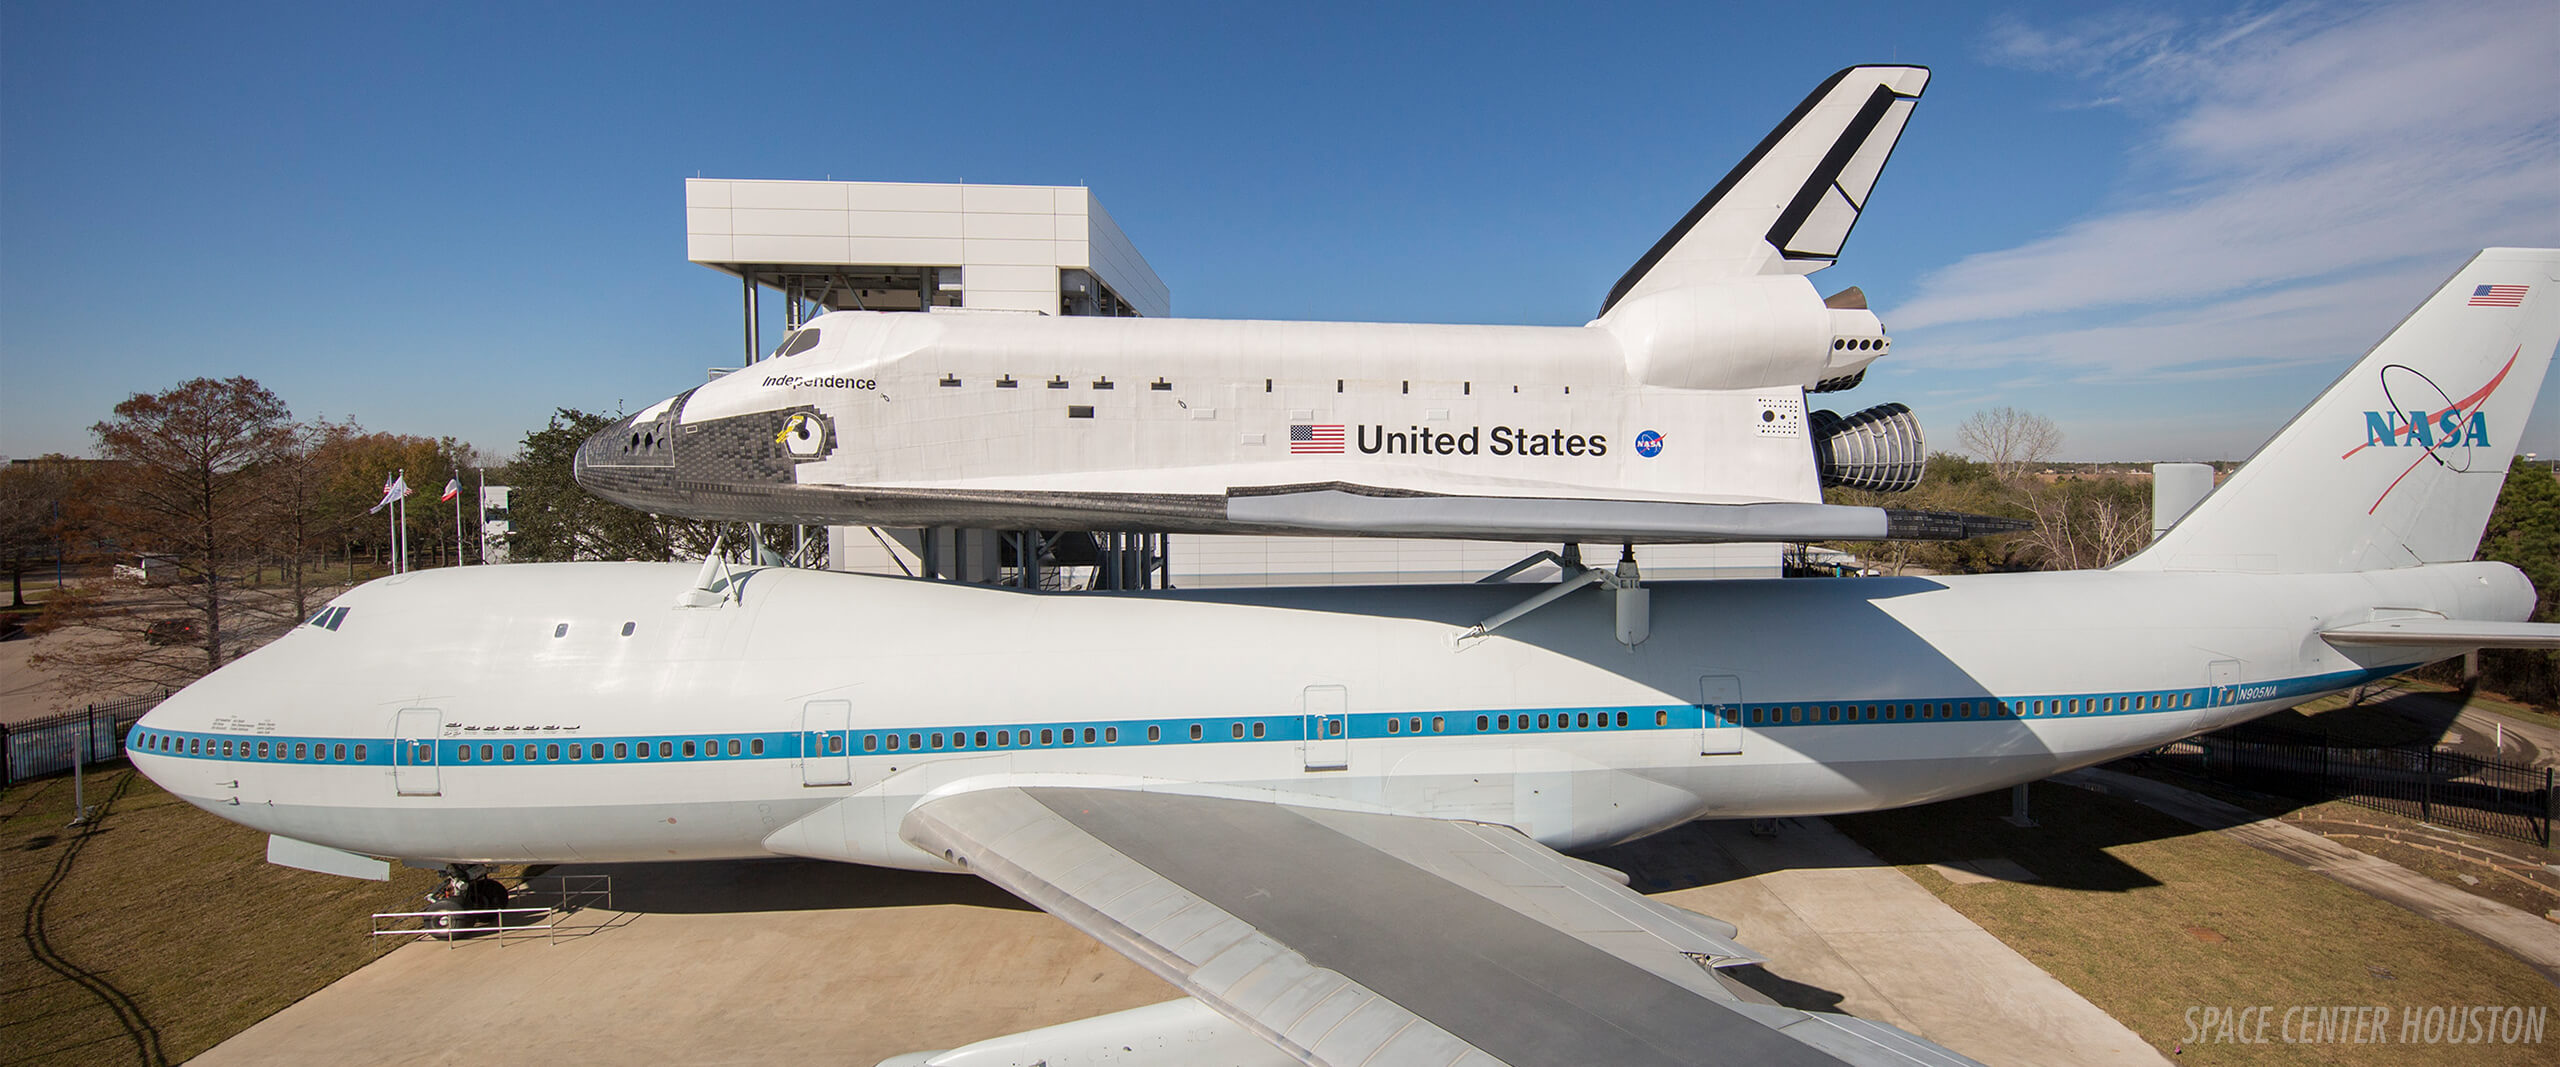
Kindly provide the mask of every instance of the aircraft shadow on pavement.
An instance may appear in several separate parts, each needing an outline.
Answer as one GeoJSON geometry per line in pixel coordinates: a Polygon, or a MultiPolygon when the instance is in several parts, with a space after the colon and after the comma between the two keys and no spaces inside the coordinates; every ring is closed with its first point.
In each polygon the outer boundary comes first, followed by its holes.
{"type": "Polygon", "coordinates": [[[2041,884],[2083,891],[2121,892],[2160,885],[2160,881],[2114,853],[2122,846],[2210,832],[2134,803],[2063,785],[2039,784],[2031,789],[2032,828],[2009,825],[2010,793],[2001,790],[1908,808],[1832,817],[1828,821],[1874,856],[1873,862],[1851,849],[1798,848],[1801,836],[1813,833],[1795,820],[1781,820],[1764,847],[1758,838],[1736,834],[1733,823],[1696,822],[1581,857],[1629,874],[1632,888],[1648,895],[1724,883],[1769,870],[1862,866],[1877,861],[1889,866],[1942,865],[1963,868],[1976,864],[1994,880],[2013,880],[2022,874],[2041,884]],[[1738,859],[1733,850],[1750,851],[1738,859]]]}
{"type": "Polygon", "coordinates": [[[531,869],[528,875],[537,880],[606,874],[612,878],[612,910],[631,913],[694,914],[773,912],[948,905],[1033,911],[1031,906],[981,879],[965,875],[927,873],[813,860],[781,859],[631,863],[571,863],[531,869]]]}

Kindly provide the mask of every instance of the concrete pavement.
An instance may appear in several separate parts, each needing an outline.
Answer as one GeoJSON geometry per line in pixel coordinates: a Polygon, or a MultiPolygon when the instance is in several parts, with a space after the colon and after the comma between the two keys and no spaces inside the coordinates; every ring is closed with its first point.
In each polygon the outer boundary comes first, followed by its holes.
{"type": "MultiPolygon", "coordinates": [[[[861,1064],[1173,998],[1172,987],[1062,923],[974,879],[794,861],[566,867],[615,876],[616,909],[579,912],[559,939],[415,944],[396,951],[217,1046],[195,1062],[210,1065],[361,1061],[411,1064],[635,1061],[686,1063],[817,1061],[861,1064]]],[[[1884,1019],[1995,1065],[2163,1062],[2137,1036],[1820,820],[1790,820],[1775,839],[1754,838],[1741,824],[1695,824],[1593,857],[1633,872],[1636,887],[1738,924],[1743,942],[1774,960],[1743,980],[1782,1003],[1884,1019]]]]}

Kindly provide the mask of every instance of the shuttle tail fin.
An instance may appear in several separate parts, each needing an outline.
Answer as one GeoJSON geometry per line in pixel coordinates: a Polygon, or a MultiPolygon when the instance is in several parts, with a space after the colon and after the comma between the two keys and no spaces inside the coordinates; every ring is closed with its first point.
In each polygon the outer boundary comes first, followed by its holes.
{"type": "Polygon", "coordinates": [[[2472,559],[2560,338],[2560,249],[2484,249],[2156,543],[2118,566],[2125,569],[2247,571],[2294,573],[2376,570],[2472,559]]]}
{"type": "Polygon", "coordinates": [[[1628,294],[1718,279],[1769,274],[1809,274],[1831,264],[1867,203],[1873,187],[1930,75],[1926,67],[1889,65],[1846,68],[1827,79],[1648,251],[1612,288],[1600,312],[1604,315],[1628,294]]]}

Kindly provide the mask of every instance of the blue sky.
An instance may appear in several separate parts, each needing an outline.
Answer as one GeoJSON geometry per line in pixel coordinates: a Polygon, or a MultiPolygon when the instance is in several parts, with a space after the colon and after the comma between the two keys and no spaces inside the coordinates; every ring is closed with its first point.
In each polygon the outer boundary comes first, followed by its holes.
{"type": "MultiPolygon", "coordinates": [[[[692,176],[1087,184],[1149,258],[1184,316],[1580,324],[1626,267],[1824,75],[1860,61],[1921,62],[1935,77],[1863,221],[1820,289],[1864,286],[1898,341],[1851,402],[1910,402],[1944,448],[1973,409],[2010,404],[2060,421],[2068,459],[2214,458],[2244,456],[2482,245],[2560,242],[2560,6],[2532,1],[2432,5],[1825,5],[1820,12],[1692,5],[975,5],[751,11],[729,6],[437,5],[380,15],[349,5],[0,5],[0,455],[88,451],[88,427],[125,396],[205,374],[258,377],[303,414],[352,419],[371,429],[461,438],[502,455],[556,406],[632,409],[692,384],[738,350],[735,283],[685,260],[681,179],[692,176]]],[[[2560,375],[2553,376],[2524,447],[2560,455],[2560,375]]]]}

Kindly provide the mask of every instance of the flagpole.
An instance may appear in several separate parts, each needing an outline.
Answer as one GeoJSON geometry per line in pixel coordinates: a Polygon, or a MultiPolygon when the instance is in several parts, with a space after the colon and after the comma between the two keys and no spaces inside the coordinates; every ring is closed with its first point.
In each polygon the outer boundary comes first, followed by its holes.
{"type": "Polygon", "coordinates": [[[461,566],[465,562],[462,537],[461,510],[461,496],[457,479],[452,483],[455,487],[454,498],[454,512],[456,525],[455,538],[456,557],[454,566],[461,566]]]}
{"type": "Polygon", "coordinates": [[[486,525],[485,480],[485,469],[477,473],[478,488],[475,503],[475,516],[478,520],[475,524],[478,541],[482,550],[480,563],[486,566],[488,550],[486,525]]]}
{"type": "MultiPolygon", "coordinates": [[[[409,565],[408,532],[406,517],[406,499],[408,494],[404,490],[395,503],[398,519],[397,551],[399,556],[398,565],[395,569],[399,573],[406,573],[409,565]]],[[[405,469],[398,472],[399,484],[406,491],[405,469]]]]}

